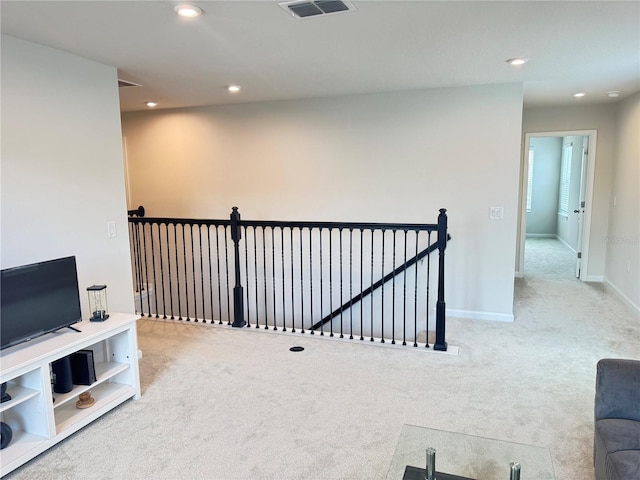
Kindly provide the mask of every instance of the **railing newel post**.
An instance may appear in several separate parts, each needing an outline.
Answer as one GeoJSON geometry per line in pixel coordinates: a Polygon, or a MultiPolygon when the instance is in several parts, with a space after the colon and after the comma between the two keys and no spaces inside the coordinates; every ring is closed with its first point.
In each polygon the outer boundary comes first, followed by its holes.
{"type": "Polygon", "coordinates": [[[234,301],[234,320],[232,326],[235,327],[243,327],[247,324],[244,318],[244,307],[243,288],[241,284],[240,259],[239,243],[242,236],[240,226],[241,217],[237,207],[233,206],[231,216],[230,214],[231,224],[231,236],[234,243],[234,256],[235,278],[235,283],[233,291],[234,301]]]}
{"type": "Polygon", "coordinates": [[[436,336],[434,346],[434,350],[443,351],[447,351],[447,343],[445,340],[445,331],[446,327],[444,286],[445,270],[445,252],[447,241],[447,220],[446,209],[442,208],[438,217],[437,232],[437,238],[439,254],[438,289],[438,297],[436,307],[436,336]]]}

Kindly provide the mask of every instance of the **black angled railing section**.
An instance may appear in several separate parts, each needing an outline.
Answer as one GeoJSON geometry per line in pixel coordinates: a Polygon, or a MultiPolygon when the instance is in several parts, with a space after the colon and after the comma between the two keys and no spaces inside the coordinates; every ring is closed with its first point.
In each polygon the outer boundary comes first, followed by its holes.
{"type": "Polygon", "coordinates": [[[144,208],[129,211],[130,236],[136,292],[136,310],[142,315],[159,318],[287,331],[361,340],[430,346],[428,337],[435,329],[434,350],[446,350],[445,332],[444,259],[448,239],[446,210],[441,208],[437,223],[426,224],[340,222],[272,221],[242,220],[237,208],[233,208],[229,220],[210,220],[144,217],[144,208]],[[431,269],[431,253],[438,250],[438,268],[431,269]],[[431,294],[431,281],[437,281],[437,296],[431,294]]]}

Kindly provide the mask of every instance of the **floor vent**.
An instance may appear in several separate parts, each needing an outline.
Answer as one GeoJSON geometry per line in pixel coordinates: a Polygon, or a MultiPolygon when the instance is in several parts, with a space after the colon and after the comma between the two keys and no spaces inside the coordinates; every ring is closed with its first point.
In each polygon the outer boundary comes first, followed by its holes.
{"type": "Polygon", "coordinates": [[[119,79],[118,80],[118,86],[119,88],[130,87],[138,87],[142,85],[131,82],[119,79]]]}
{"type": "Polygon", "coordinates": [[[314,1],[297,1],[280,3],[279,5],[293,16],[299,18],[306,18],[331,14],[344,13],[355,10],[355,7],[349,1],[335,0],[316,0],[314,1]]]}

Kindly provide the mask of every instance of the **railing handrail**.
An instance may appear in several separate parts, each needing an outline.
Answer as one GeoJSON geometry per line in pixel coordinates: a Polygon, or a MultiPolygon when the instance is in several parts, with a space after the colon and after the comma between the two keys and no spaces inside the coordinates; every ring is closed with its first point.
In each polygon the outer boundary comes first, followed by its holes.
{"type": "Polygon", "coordinates": [[[127,222],[137,224],[156,224],[160,223],[169,224],[189,224],[193,225],[222,226],[231,226],[231,220],[225,219],[194,219],[186,218],[164,217],[129,217],[127,222]]]}
{"type": "MultiPolygon", "coordinates": [[[[412,231],[437,231],[438,224],[371,222],[340,222],[318,221],[285,221],[263,220],[240,220],[239,225],[245,227],[291,228],[314,229],[332,229],[339,230],[360,229],[383,230],[412,231]]],[[[181,224],[231,226],[231,220],[221,219],[204,219],[182,218],[158,217],[130,217],[128,222],[145,224],[154,223],[181,224]]]]}

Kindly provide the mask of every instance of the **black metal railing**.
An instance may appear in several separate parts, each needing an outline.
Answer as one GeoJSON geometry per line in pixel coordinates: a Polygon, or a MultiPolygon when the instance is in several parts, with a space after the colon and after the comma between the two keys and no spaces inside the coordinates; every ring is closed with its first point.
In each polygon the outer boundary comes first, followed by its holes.
{"type": "Polygon", "coordinates": [[[323,335],[362,340],[429,346],[429,327],[435,327],[434,350],[446,350],[445,331],[444,258],[448,239],[446,210],[442,208],[436,224],[421,224],[344,222],[258,221],[241,219],[238,209],[234,206],[229,220],[212,220],[161,218],[144,218],[144,209],[129,211],[130,234],[136,292],[136,310],[142,315],[196,322],[215,323],[323,335]],[[437,269],[431,267],[431,252],[439,252],[437,269]],[[437,281],[437,296],[432,296],[430,284],[437,281]]]}

